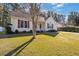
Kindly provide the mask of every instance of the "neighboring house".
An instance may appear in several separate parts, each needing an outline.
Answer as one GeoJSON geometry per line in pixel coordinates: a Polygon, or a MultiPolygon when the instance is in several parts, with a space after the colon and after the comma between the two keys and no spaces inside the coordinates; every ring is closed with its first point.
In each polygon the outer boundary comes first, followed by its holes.
{"type": "MultiPolygon", "coordinates": [[[[14,33],[17,29],[19,32],[26,31],[27,31],[27,32],[31,30],[32,30],[32,21],[29,15],[23,13],[19,11],[12,11],[11,13],[10,11],[11,18],[11,22],[12,26],[11,24],[11,29],[14,33]]],[[[37,22],[37,29],[35,30],[40,31],[46,31],[53,30],[57,30],[57,28],[62,26],[60,23],[56,22],[52,16],[51,16],[46,19],[42,16],[39,16],[37,22]]]]}

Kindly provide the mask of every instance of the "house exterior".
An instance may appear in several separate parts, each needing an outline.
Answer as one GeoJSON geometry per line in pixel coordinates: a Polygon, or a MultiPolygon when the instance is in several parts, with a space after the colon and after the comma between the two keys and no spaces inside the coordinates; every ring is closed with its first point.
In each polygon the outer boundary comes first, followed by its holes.
{"type": "Polygon", "coordinates": [[[45,29],[46,31],[53,30],[57,30],[57,24],[53,17],[51,15],[46,21],[45,25],[45,29]]]}
{"type": "MultiPolygon", "coordinates": [[[[26,14],[21,13],[23,12],[16,11],[12,11],[14,12],[10,12],[11,20],[11,24],[13,25],[10,26],[12,31],[15,32],[17,30],[20,32],[24,31],[28,31],[27,32],[32,30],[32,20],[30,16],[26,14]]],[[[58,27],[62,27],[62,25],[55,21],[53,17],[51,16],[46,19],[42,16],[38,16],[37,25],[37,29],[35,30],[40,31],[44,31],[42,32],[52,30],[57,30],[58,27]]]]}

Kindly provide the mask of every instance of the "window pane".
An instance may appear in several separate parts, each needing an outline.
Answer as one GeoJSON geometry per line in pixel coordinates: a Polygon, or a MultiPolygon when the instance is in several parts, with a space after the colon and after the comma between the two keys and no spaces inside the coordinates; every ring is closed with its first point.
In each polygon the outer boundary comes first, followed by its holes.
{"type": "Polygon", "coordinates": [[[28,29],[30,25],[29,22],[28,20],[28,22],[28,29]]]}
{"type": "Polygon", "coordinates": [[[20,20],[18,20],[18,28],[20,28],[20,20]]]}
{"type": "Polygon", "coordinates": [[[49,28],[49,24],[47,24],[48,29],[49,28]]]}
{"type": "Polygon", "coordinates": [[[53,25],[52,23],[52,27],[53,29],[53,25]]]}
{"type": "Polygon", "coordinates": [[[25,21],[25,28],[27,28],[27,21],[25,21]]]}
{"type": "Polygon", "coordinates": [[[21,21],[21,28],[23,28],[23,21],[21,21]]]}

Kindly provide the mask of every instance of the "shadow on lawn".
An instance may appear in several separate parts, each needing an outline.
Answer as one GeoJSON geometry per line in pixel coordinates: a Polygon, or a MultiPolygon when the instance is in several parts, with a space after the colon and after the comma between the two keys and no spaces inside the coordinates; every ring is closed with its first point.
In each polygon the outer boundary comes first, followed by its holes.
{"type": "Polygon", "coordinates": [[[26,47],[34,40],[33,36],[30,40],[22,44],[13,50],[9,52],[6,54],[5,55],[5,56],[9,56],[13,55],[16,56],[18,54],[26,47]]]}

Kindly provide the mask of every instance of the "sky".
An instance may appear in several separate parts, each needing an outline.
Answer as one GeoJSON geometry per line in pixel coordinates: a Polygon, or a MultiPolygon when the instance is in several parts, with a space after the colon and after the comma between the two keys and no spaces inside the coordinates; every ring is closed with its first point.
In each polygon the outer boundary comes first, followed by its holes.
{"type": "Polygon", "coordinates": [[[44,11],[54,11],[61,14],[65,15],[67,17],[64,19],[67,19],[69,14],[71,11],[75,11],[79,12],[79,3],[42,3],[41,6],[41,10],[44,11]]]}
{"type": "MultiPolygon", "coordinates": [[[[47,10],[52,11],[54,11],[60,13],[64,15],[68,15],[70,11],[75,11],[79,12],[79,3],[42,3],[41,6],[41,10],[44,11],[49,11],[47,10]]],[[[10,7],[9,4],[8,6],[10,7]]]]}
{"type": "Polygon", "coordinates": [[[45,3],[41,5],[42,12],[43,11],[48,11],[48,10],[57,12],[66,16],[66,18],[71,11],[75,11],[79,12],[79,3],[45,3]]]}

